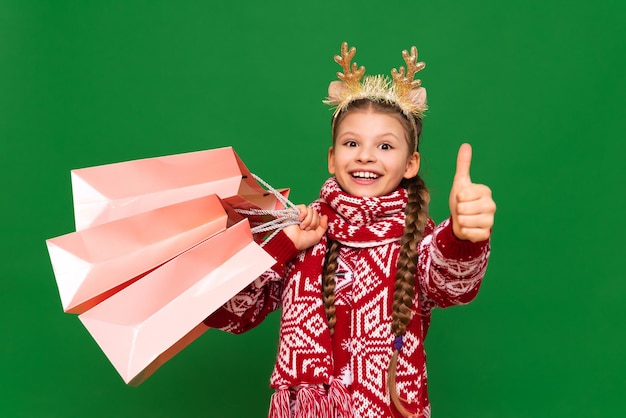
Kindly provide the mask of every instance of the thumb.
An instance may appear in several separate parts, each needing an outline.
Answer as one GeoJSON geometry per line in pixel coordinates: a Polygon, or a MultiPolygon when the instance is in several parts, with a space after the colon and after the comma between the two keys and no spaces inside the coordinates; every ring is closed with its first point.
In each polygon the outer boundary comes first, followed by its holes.
{"type": "Polygon", "coordinates": [[[472,148],[470,144],[464,142],[459,149],[457,157],[456,172],[455,171],[454,182],[456,183],[461,182],[459,183],[467,184],[471,183],[470,170],[472,155],[472,148]]]}

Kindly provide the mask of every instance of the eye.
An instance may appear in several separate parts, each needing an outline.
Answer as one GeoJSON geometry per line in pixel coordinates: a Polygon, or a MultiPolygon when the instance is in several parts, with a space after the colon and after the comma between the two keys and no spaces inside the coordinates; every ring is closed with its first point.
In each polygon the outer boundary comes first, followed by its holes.
{"type": "Polygon", "coordinates": [[[379,148],[383,150],[391,150],[393,148],[390,144],[386,143],[384,143],[379,145],[379,148]]]}
{"type": "Polygon", "coordinates": [[[358,144],[354,141],[352,140],[348,140],[344,142],[344,145],[348,147],[356,147],[357,145],[358,144]]]}

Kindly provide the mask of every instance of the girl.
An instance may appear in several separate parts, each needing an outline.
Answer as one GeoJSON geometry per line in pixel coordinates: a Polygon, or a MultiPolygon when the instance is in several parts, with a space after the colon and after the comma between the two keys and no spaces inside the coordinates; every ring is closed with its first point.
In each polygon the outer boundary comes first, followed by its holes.
{"type": "Polygon", "coordinates": [[[308,208],[301,208],[301,224],[289,226],[267,243],[265,250],[276,258],[277,264],[208,318],[207,325],[237,334],[258,325],[273,309],[282,308],[278,356],[270,384],[276,391],[271,400],[269,417],[429,417],[424,342],[433,308],[469,303],[476,295],[487,265],[490,235],[495,209],[489,187],[472,183],[469,176],[471,149],[466,143],[459,151],[457,169],[450,196],[451,217],[436,227],[427,214],[429,195],[418,173],[420,162],[418,147],[426,96],[425,91],[413,75],[425,65],[417,62],[417,50],[403,53],[408,69],[392,70],[393,82],[381,76],[367,77],[361,82],[365,69],[350,63],[356,51],[343,43],[341,56],[334,58],[345,70],[337,75],[342,80],[331,83],[327,102],[337,106],[332,122],[332,144],[328,154],[328,170],[333,176],[323,185],[319,199],[308,208]]]}

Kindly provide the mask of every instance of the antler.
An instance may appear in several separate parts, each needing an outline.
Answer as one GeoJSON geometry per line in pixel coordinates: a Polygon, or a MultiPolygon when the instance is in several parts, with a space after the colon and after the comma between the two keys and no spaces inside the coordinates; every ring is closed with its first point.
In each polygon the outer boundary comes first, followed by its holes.
{"type": "Polygon", "coordinates": [[[356,47],[351,47],[349,51],[347,42],[343,42],[341,48],[341,56],[337,54],[334,58],[337,63],[343,67],[344,73],[337,72],[337,76],[350,88],[358,87],[363,76],[365,72],[365,67],[361,66],[360,69],[355,61],[350,67],[350,64],[352,59],[356,53],[356,47]]]}
{"type": "Polygon", "coordinates": [[[413,89],[421,86],[421,79],[414,80],[414,75],[425,67],[425,62],[417,62],[417,48],[412,45],[410,56],[407,50],[402,51],[402,55],[407,66],[406,75],[405,74],[405,68],[401,66],[398,72],[394,67],[391,72],[394,82],[398,89],[399,93],[403,94],[413,89]]]}

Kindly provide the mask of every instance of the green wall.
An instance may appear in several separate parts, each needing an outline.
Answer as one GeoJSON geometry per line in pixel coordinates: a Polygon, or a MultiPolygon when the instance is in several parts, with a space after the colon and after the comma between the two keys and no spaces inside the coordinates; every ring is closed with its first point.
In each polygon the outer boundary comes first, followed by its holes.
{"type": "Polygon", "coordinates": [[[75,315],[63,314],[44,240],[73,230],[69,169],[133,159],[233,145],[250,169],[277,187],[291,187],[294,202],[311,202],[326,177],[325,160],[329,139],[329,110],[320,103],[338,67],[332,59],[344,39],[359,48],[357,59],[372,75],[402,64],[400,51],[416,44],[427,67],[420,76],[429,93],[430,111],[426,119],[422,147],[422,172],[433,194],[431,213],[437,222],[447,217],[447,201],[458,145],[466,140],[474,144],[473,180],[491,185],[498,205],[491,263],[480,294],[472,305],[435,312],[427,343],[431,398],[435,418],[622,417],[626,406],[624,233],[626,126],[626,3],[622,0],[515,0],[382,2],[378,0],[348,1],[38,1],[0,0],[0,88],[1,258],[0,416],[15,417],[224,417],[265,416],[277,336],[277,314],[246,336],[232,336],[210,330],[137,388],[126,386],[75,315]]]}

